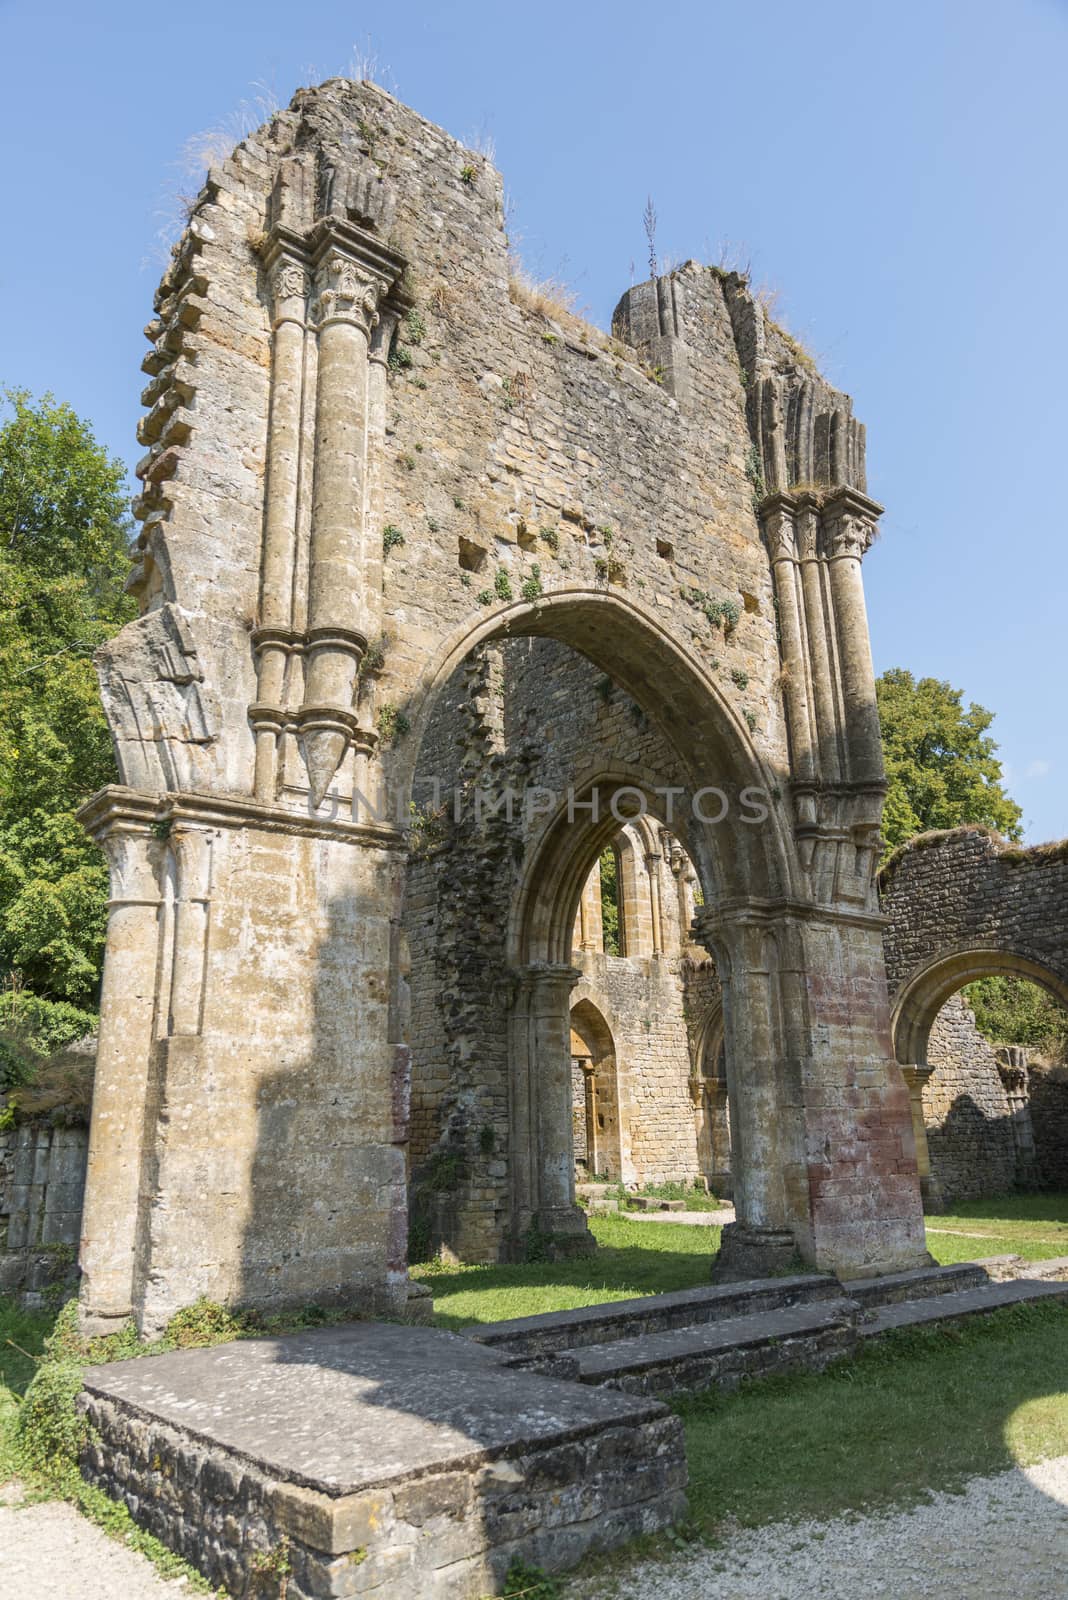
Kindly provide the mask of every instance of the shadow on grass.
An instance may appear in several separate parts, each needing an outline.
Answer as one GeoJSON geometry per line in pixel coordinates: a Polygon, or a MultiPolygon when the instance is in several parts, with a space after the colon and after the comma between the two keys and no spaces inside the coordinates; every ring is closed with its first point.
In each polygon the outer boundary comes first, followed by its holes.
{"type": "Polygon", "coordinates": [[[675,1224],[633,1224],[617,1219],[593,1219],[592,1226],[600,1246],[595,1254],[563,1261],[504,1265],[448,1267],[431,1262],[412,1269],[434,1294],[437,1326],[454,1330],[478,1322],[489,1322],[597,1303],[607,1300],[667,1292],[708,1284],[712,1258],[719,1244],[720,1230],[715,1227],[686,1227],[675,1224]]]}

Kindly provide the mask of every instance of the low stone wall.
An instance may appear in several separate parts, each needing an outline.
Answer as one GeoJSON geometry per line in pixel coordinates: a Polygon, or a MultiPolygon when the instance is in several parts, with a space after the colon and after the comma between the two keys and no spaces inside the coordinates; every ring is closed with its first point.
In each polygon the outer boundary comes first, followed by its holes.
{"type": "Polygon", "coordinates": [[[76,1258],[80,1229],[88,1146],[88,1130],[84,1126],[56,1127],[39,1123],[28,1123],[0,1132],[0,1293],[17,1297],[26,1305],[40,1304],[47,1289],[77,1280],[76,1258]]]}

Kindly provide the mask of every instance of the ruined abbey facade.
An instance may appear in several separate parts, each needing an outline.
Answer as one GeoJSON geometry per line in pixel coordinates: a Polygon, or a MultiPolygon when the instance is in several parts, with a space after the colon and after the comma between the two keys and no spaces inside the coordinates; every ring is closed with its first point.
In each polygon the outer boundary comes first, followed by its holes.
{"type": "Polygon", "coordinates": [[[155,1327],[197,1296],[269,1307],[315,1300],[396,1313],[406,1307],[409,1206],[474,1259],[515,1257],[533,1233],[555,1251],[590,1247],[574,1191],[576,1129],[604,1133],[622,1169],[671,1176],[669,1123],[711,1148],[717,1096],[729,1105],[730,1176],[737,1213],[714,1270],[751,1276],[799,1256],[847,1278],[914,1266],[926,1258],[909,1089],[894,1056],[875,872],[884,784],[861,570],[880,509],[865,492],[863,427],[736,276],[691,264],[623,294],[609,337],[536,305],[510,284],[499,177],[489,165],[375,87],[335,80],[305,92],[210,174],[159,294],[149,336],[134,589],[142,614],[102,651],[99,667],[122,780],[87,803],[82,819],[108,855],[112,891],[81,1257],[86,1325],[155,1327]],[[636,861],[634,1025],[650,1037],[647,1093],[623,1108],[597,1096],[599,958],[591,927],[591,869],[610,845],[636,861]],[[656,1044],[686,962],[695,1003],[656,1044]],[[589,1060],[590,1118],[577,1117],[572,1073],[589,1060]]]}

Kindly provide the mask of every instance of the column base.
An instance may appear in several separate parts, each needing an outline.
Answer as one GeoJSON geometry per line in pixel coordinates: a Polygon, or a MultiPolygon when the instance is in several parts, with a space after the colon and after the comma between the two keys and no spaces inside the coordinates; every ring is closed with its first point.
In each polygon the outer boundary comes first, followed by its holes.
{"type": "Polygon", "coordinates": [[[752,1228],[736,1222],[724,1226],[719,1250],[712,1263],[711,1280],[715,1283],[742,1281],[786,1273],[799,1269],[801,1265],[794,1235],[787,1230],[752,1228]]]}
{"type": "Polygon", "coordinates": [[[920,1181],[922,1208],[925,1214],[943,1214],[947,1212],[948,1206],[940,1184],[932,1173],[921,1177],[920,1181]]]}
{"type": "Polygon", "coordinates": [[[598,1247],[589,1227],[585,1212],[577,1206],[541,1211],[535,1215],[527,1241],[543,1260],[562,1260],[595,1253],[598,1247]]]}

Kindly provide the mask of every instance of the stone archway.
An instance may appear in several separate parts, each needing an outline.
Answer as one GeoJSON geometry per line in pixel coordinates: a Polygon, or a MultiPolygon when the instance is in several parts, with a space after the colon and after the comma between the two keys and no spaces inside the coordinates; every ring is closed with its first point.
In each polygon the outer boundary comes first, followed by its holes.
{"type": "MultiPolygon", "coordinates": [[[[81,1261],[85,1325],[102,1330],[131,1316],[150,1329],[199,1296],[266,1307],[330,1300],[393,1313],[406,1305],[406,1159],[411,1021],[403,917],[412,781],[421,740],[442,685],[478,645],[520,637],[556,640],[583,655],[659,732],[705,809],[686,844],[704,895],[696,922],[723,980],[739,1223],[724,1246],[730,1270],[761,1271],[794,1252],[849,1275],[911,1266],[924,1256],[908,1101],[890,1055],[874,866],[884,784],[860,564],[881,509],[866,494],[863,433],[847,399],[801,362],[741,279],[692,264],[624,294],[608,336],[558,337],[510,286],[498,174],[373,85],[334,80],[301,93],[209,176],[160,288],[151,339],[133,590],[142,613],[101,651],[98,667],[122,777],[82,812],[110,860],[112,892],[81,1261]],[[750,827],[736,813],[752,788],[765,792],[750,827]],[[367,145],[372,126],[381,148],[408,153],[386,167],[367,145]],[[712,821],[713,789],[728,796],[729,819],[712,821]]],[[[566,1066],[568,941],[593,836],[572,850],[549,818],[508,928],[516,1003],[566,1066]]],[[[615,759],[628,766],[638,724],[615,722],[615,759]]],[[[569,1213],[565,1150],[548,1212],[569,1213]]],[[[516,1158],[537,1133],[518,1119],[516,1158]]]]}
{"type": "Polygon", "coordinates": [[[617,1057],[612,1032],[604,1015],[589,999],[582,999],[571,1007],[570,1016],[574,1124],[576,1131],[575,1169],[581,1164],[588,1179],[603,1178],[618,1182],[622,1177],[621,1109],[617,1057]],[[581,1133],[581,1152],[577,1141],[581,1133]]]}

